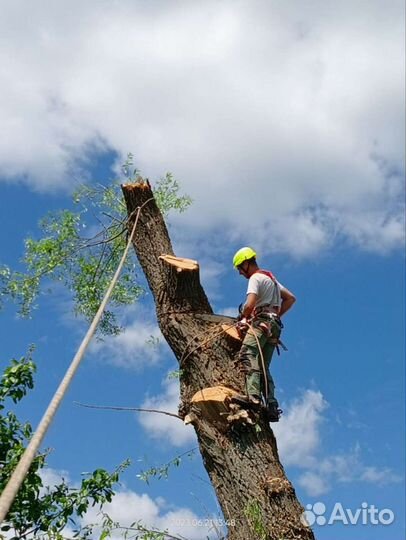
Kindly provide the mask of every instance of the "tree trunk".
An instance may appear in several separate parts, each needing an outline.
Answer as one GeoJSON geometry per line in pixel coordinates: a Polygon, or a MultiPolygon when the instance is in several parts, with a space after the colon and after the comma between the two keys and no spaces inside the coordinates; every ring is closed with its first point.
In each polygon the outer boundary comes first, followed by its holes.
{"type": "Polygon", "coordinates": [[[229,404],[229,397],[234,391],[243,392],[244,380],[237,358],[241,342],[224,332],[227,319],[214,316],[206,295],[200,283],[198,263],[175,258],[164,220],[156,204],[148,181],[122,186],[130,220],[129,229],[133,223],[134,211],[143,204],[134,239],[134,247],[154,297],[158,321],[161,331],[179,362],[181,399],[179,414],[194,425],[203,461],[219,500],[228,528],[228,540],[314,540],[312,530],[301,522],[303,510],[279,460],[275,437],[263,413],[247,413],[229,404]]]}

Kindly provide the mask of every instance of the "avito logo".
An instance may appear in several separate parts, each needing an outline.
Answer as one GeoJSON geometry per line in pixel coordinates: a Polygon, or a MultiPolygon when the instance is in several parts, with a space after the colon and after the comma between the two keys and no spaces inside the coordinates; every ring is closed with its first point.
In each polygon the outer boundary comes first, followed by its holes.
{"type": "Polygon", "coordinates": [[[301,517],[302,522],[308,526],[312,526],[316,524],[320,526],[331,525],[337,523],[341,523],[345,525],[355,525],[360,524],[365,525],[369,524],[374,525],[389,525],[393,523],[395,519],[394,512],[388,508],[380,509],[376,508],[375,505],[370,505],[366,502],[362,503],[360,508],[353,510],[343,507],[342,503],[336,502],[330,514],[326,515],[327,508],[323,502],[317,502],[313,504],[307,504],[306,508],[301,517]]]}

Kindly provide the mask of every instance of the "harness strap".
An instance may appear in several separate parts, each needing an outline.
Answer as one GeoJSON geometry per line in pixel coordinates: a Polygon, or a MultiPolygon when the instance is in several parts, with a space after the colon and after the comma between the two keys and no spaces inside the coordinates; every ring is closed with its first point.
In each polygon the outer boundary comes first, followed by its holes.
{"type": "MultiPolygon", "coordinates": [[[[258,269],[253,273],[259,273],[266,276],[272,280],[277,291],[278,296],[280,297],[280,288],[279,284],[276,279],[276,278],[272,272],[267,270],[262,269],[258,269]]],[[[271,309],[275,307],[275,308],[279,309],[279,305],[272,306],[271,304],[267,304],[263,306],[261,306],[255,310],[254,315],[255,316],[261,312],[265,308],[272,313],[271,309]]]]}
{"type": "Polygon", "coordinates": [[[272,272],[266,270],[260,269],[259,269],[254,272],[255,273],[260,273],[269,277],[272,281],[276,282],[276,279],[272,272]]]}
{"type": "Polygon", "coordinates": [[[275,305],[276,306],[272,306],[271,304],[265,304],[255,308],[254,307],[253,316],[256,317],[262,314],[269,315],[274,317],[278,317],[278,314],[274,311],[273,310],[274,308],[279,309],[279,306],[275,305]]]}
{"type": "Polygon", "coordinates": [[[284,351],[288,351],[288,349],[284,343],[278,338],[268,340],[275,345],[277,352],[278,355],[280,355],[280,346],[284,351]]]}

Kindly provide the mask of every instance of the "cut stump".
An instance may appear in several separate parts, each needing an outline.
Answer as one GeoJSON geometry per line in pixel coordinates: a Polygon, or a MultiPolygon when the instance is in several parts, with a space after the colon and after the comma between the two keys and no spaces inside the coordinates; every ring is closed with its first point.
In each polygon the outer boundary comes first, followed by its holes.
{"type": "Polygon", "coordinates": [[[241,341],[242,341],[235,326],[234,325],[222,324],[222,328],[226,335],[234,340],[241,341]]]}
{"type": "Polygon", "coordinates": [[[199,414],[209,421],[227,423],[227,417],[230,413],[229,405],[232,397],[238,395],[238,392],[230,388],[222,386],[204,388],[195,393],[191,400],[191,404],[193,408],[199,414]]]}
{"type": "Polygon", "coordinates": [[[184,270],[195,271],[199,269],[198,262],[194,260],[186,258],[182,258],[170,255],[165,255],[165,254],[158,257],[163,261],[168,264],[175,267],[178,272],[182,272],[184,270]]]}

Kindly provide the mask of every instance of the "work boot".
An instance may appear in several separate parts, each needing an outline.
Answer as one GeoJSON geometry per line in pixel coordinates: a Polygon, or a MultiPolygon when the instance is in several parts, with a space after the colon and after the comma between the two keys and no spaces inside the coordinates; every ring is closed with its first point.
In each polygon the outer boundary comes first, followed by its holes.
{"type": "Polygon", "coordinates": [[[278,404],[276,400],[267,403],[266,415],[269,422],[278,422],[280,417],[282,413],[282,411],[278,406],[278,404]]]}
{"type": "Polygon", "coordinates": [[[250,395],[252,396],[237,394],[231,398],[231,401],[245,408],[255,409],[259,409],[261,404],[261,400],[258,396],[250,395]]]}

